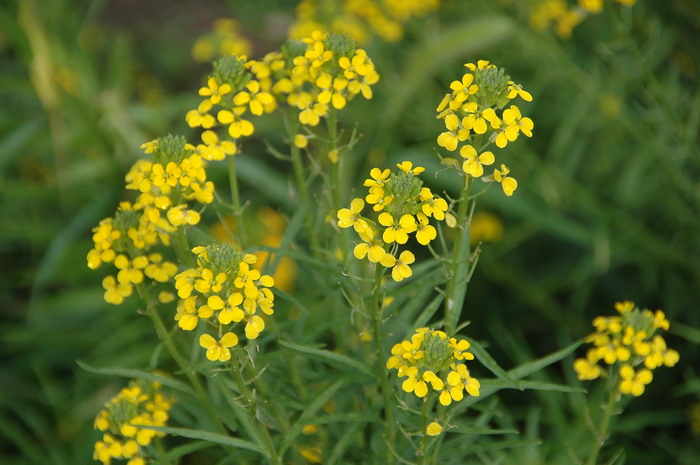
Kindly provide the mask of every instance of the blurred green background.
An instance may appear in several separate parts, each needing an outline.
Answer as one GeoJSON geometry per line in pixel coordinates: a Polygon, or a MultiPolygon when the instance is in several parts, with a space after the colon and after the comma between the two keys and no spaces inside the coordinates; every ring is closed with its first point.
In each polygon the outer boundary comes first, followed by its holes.
{"type": "MultiPolygon", "coordinates": [[[[469,334],[490,342],[489,350],[502,366],[511,366],[555,350],[589,333],[593,316],[613,313],[612,302],[628,299],[650,309],[663,308],[672,324],[667,342],[682,355],[675,369],[660,368],[644,396],[631,401],[615,426],[611,447],[624,446],[629,464],[697,464],[700,460],[700,379],[697,366],[700,361],[700,101],[700,3],[694,0],[667,2],[641,0],[630,9],[607,0],[603,13],[586,18],[565,40],[550,30],[534,31],[529,22],[536,1],[443,1],[439,11],[407,24],[404,39],[392,44],[376,39],[364,45],[382,77],[372,101],[354,101],[341,118],[348,129],[356,123],[363,136],[351,155],[348,186],[356,185],[370,167],[408,159],[439,171],[435,139],[441,128],[434,109],[466,62],[484,58],[503,67],[534,96],[534,102],[519,106],[535,123],[534,137],[508,146],[506,158],[520,186],[511,199],[492,189],[477,208],[494,214],[503,227],[502,239],[485,243],[463,316],[472,321],[469,334]]],[[[192,46],[219,17],[236,18],[256,57],[281,45],[295,16],[295,1],[5,0],[0,7],[0,344],[0,464],[89,464],[97,434],[91,429],[95,413],[125,380],[88,373],[75,364],[78,359],[94,366],[148,367],[157,339],[148,321],[136,314],[137,302],[114,308],[102,300],[101,275],[87,269],[84,258],[91,245],[91,229],[124,198],[123,177],[145,141],[170,132],[196,135],[184,122],[184,114],[198,103],[196,92],[210,66],[192,59],[192,46]]],[[[582,414],[585,396],[548,393],[525,395],[515,392],[503,396],[495,407],[504,425],[523,431],[524,438],[544,438],[543,445],[513,449],[506,464],[566,463],[566,444],[587,433],[582,414]]],[[[283,144],[280,128],[271,120],[260,124],[238,165],[245,199],[291,212],[286,179],[288,167],[266,154],[264,142],[283,144]]],[[[570,360],[538,375],[544,380],[577,384],[570,360]]],[[[455,179],[442,173],[428,180],[435,192],[456,193],[455,179]]],[[[303,289],[304,274],[296,278],[303,289]]]]}

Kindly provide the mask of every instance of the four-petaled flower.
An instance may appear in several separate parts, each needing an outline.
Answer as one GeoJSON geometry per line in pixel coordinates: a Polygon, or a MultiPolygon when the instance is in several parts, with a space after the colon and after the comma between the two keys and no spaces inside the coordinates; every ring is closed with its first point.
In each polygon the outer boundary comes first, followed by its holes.
{"type": "Polygon", "coordinates": [[[231,359],[231,355],[230,349],[238,344],[238,338],[234,332],[227,332],[218,340],[208,334],[202,334],[199,340],[200,346],[206,350],[207,360],[225,362],[231,359]]]}

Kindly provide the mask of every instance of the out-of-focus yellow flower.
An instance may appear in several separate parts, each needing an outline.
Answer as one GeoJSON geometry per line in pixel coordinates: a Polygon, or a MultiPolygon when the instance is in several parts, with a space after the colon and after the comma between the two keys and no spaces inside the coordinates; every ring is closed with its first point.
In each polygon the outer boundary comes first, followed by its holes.
{"type": "Polygon", "coordinates": [[[202,62],[207,62],[221,55],[249,55],[252,49],[252,45],[250,41],[241,35],[240,27],[237,21],[227,18],[220,18],[214,21],[211,32],[198,38],[194,44],[192,50],[192,55],[195,61],[202,62]]]}
{"type": "Polygon", "coordinates": [[[641,310],[631,300],[614,304],[619,316],[606,317],[602,316],[597,317],[592,321],[596,331],[585,339],[594,345],[588,350],[586,357],[574,360],[574,369],[580,380],[591,380],[607,374],[604,365],[600,366],[599,361],[609,366],[617,366],[620,379],[618,386],[620,393],[640,396],[653,378],[652,370],[663,365],[672,368],[679,360],[679,354],[674,350],[668,349],[664,340],[658,331],[668,329],[670,325],[662,310],[651,311],[647,309],[641,310]]]}
{"type": "MultiPolygon", "coordinates": [[[[258,209],[254,217],[254,222],[249,223],[249,230],[258,231],[254,236],[260,239],[253,245],[262,245],[275,248],[281,245],[284,232],[286,228],[286,220],[275,210],[269,207],[263,207],[258,209]]],[[[293,290],[297,270],[297,264],[291,257],[281,257],[276,270],[272,275],[276,287],[286,292],[293,290]]],[[[235,232],[237,228],[233,216],[229,215],[224,218],[225,224],[217,223],[211,227],[210,232],[218,242],[227,242],[232,243],[231,232],[235,232]]],[[[254,266],[261,271],[270,258],[270,253],[266,251],[258,251],[253,254],[258,258],[254,266]]]]}
{"type": "Polygon", "coordinates": [[[321,7],[318,0],[302,0],[297,7],[297,20],[290,26],[289,35],[292,39],[299,39],[308,35],[315,30],[323,30],[347,35],[360,43],[367,43],[373,35],[386,42],[398,42],[404,37],[404,27],[415,18],[421,18],[440,8],[440,0],[323,0],[321,7]]]}
{"type": "Polygon", "coordinates": [[[489,212],[478,212],[473,215],[470,227],[470,241],[472,244],[476,244],[480,242],[495,242],[501,240],[504,230],[503,225],[499,218],[494,214],[489,212]]]}

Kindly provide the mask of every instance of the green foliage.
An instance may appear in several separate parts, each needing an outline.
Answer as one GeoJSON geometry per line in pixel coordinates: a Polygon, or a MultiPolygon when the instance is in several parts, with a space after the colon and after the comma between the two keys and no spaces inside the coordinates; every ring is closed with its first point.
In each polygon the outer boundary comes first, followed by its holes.
{"type": "MultiPolygon", "coordinates": [[[[199,102],[194,93],[208,70],[191,64],[188,49],[204,29],[181,13],[161,16],[157,27],[139,21],[155,8],[145,4],[137,15],[118,3],[18,0],[0,6],[0,207],[4,220],[0,231],[2,364],[0,368],[0,462],[13,465],[90,463],[98,433],[92,429],[95,414],[130,378],[159,382],[176,400],[169,427],[152,427],[167,434],[153,463],[257,463],[278,453],[286,463],[305,463],[303,447],[321,447],[325,464],[386,462],[385,423],[379,379],[391,345],[410,336],[416,327],[443,325],[445,263],[441,244],[417,258],[410,281],[386,284],[379,312],[385,358],[373,356],[371,281],[358,266],[335,261],[335,250],[312,250],[306,215],[314,215],[314,228],[325,228],[330,197],[325,156],[308,159],[307,185],[316,189],[308,202],[301,201],[290,179],[284,126],[265,115],[235,161],[243,200],[243,217],[259,242],[245,251],[270,253],[265,274],[295,263],[294,287],[276,291],[275,319],[248,352],[239,352],[243,377],[251,398],[231,379],[229,366],[217,368],[205,359],[195,338],[174,326],[175,303],[157,309],[188,367],[176,365],[145,315],[150,310],[134,296],[118,309],[104,302],[100,282],[104,274],[84,267],[93,227],[124,199],[123,178],[145,141],[173,132],[198,140],[183,118],[199,102]],[[278,243],[265,243],[256,231],[256,208],[269,204],[288,221],[278,243]],[[211,409],[204,408],[190,375],[202,378],[211,409]],[[319,433],[306,435],[307,425],[317,425],[319,433]],[[267,156],[267,145],[283,156],[267,156]]],[[[454,295],[464,302],[459,333],[472,343],[471,373],[481,381],[481,394],[435,410],[447,414],[446,431],[427,445],[429,463],[439,463],[570,464],[588,457],[606,396],[603,384],[578,382],[571,367],[580,339],[590,332],[590,320],[625,298],[665,311],[672,324],[667,342],[682,355],[678,367],[660,372],[643,396],[622,402],[599,463],[695,464],[700,453],[691,408],[700,402],[700,378],[697,370],[700,314],[694,310],[700,273],[700,185],[700,97],[697,93],[700,56],[694,44],[700,13],[692,1],[663,3],[641,0],[630,9],[608,1],[603,13],[587,18],[566,41],[550,31],[536,32],[528,26],[530,2],[444,2],[441,11],[407,25],[403,41],[392,44],[376,39],[365,46],[382,77],[371,101],[354,101],[338,115],[342,126],[363,135],[346,148],[338,185],[348,201],[372,167],[386,168],[407,159],[427,168],[423,180],[435,193],[452,200],[458,198],[462,180],[443,169],[433,147],[440,128],[434,109],[465,63],[486,58],[502,67],[535,96],[523,109],[535,122],[534,137],[506,149],[521,187],[508,199],[494,188],[480,195],[477,209],[495,212],[505,229],[502,240],[464,246],[477,270],[454,295]]],[[[271,33],[278,21],[291,21],[295,13],[287,2],[264,1],[245,6],[231,1],[221,13],[236,16],[261,52],[278,48],[287,38],[271,33]]],[[[414,463],[421,441],[420,404],[390,378],[396,439],[404,448],[390,451],[395,462],[414,463]]],[[[227,223],[227,168],[211,163],[208,173],[218,188],[216,205],[202,212],[205,224],[227,223]]],[[[240,89],[251,77],[234,62],[218,66],[240,89]]],[[[216,231],[203,227],[188,234],[193,244],[216,242],[216,231]]],[[[303,47],[291,41],[282,52],[294,57],[303,47]]],[[[337,37],[329,47],[349,47],[337,37]]],[[[351,140],[346,128],[339,139],[351,140]]]]}

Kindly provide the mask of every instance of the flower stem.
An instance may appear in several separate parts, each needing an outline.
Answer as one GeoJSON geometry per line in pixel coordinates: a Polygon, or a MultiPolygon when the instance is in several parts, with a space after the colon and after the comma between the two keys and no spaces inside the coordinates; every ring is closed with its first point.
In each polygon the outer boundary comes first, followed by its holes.
{"type": "Polygon", "coordinates": [[[177,232],[174,236],[173,244],[176,254],[180,263],[192,269],[195,265],[194,260],[191,253],[184,226],[178,226],[177,232]]]}
{"type": "MultiPolygon", "coordinates": [[[[231,357],[231,365],[233,374],[240,393],[246,403],[245,408],[253,418],[256,418],[256,402],[243,377],[241,368],[237,355],[234,350],[231,357]]],[[[267,429],[264,425],[260,426],[255,422],[256,427],[259,432],[267,455],[273,465],[282,465],[282,461],[278,455],[271,437],[267,429]]]]}
{"type": "Polygon", "coordinates": [[[383,338],[381,331],[381,304],[380,300],[381,288],[381,283],[383,276],[384,268],[377,262],[375,271],[373,291],[371,305],[371,312],[374,346],[375,344],[375,356],[379,378],[384,407],[385,417],[385,440],[391,447],[386,449],[387,455],[387,464],[393,464],[393,458],[391,453],[394,443],[394,427],[393,412],[391,402],[391,389],[387,377],[387,373],[383,359],[384,355],[383,338]]]}
{"type": "Polygon", "coordinates": [[[210,417],[221,431],[226,431],[218,415],[209,400],[209,398],[198,375],[190,368],[185,360],[178,350],[170,334],[164,324],[158,312],[156,303],[152,300],[148,291],[144,284],[141,283],[136,286],[139,294],[142,299],[146,304],[146,312],[153,322],[157,334],[159,338],[163,343],[180,370],[186,375],[210,417]]]}
{"type": "Polygon", "coordinates": [[[234,218],[240,246],[242,248],[246,247],[247,239],[247,233],[245,224],[243,220],[237,177],[235,166],[235,157],[238,155],[228,156],[228,171],[234,218]]]}
{"type": "Polygon", "coordinates": [[[597,435],[594,440],[589,458],[586,463],[586,465],[596,465],[599,453],[603,446],[609,436],[609,431],[612,413],[616,404],[617,397],[619,394],[619,389],[614,385],[610,390],[607,402],[605,406],[603,415],[597,435]]]}
{"type": "Polygon", "coordinates": [[[444,324],[446,332],[451,335],[454,333],[459,320],[465,296],[470,266],[469,258],[470,254],[469,207],[469,195],[471,184],[471,177],[465,174],[464,186],[460,195],[457,220],[457,229],[452,254],[449,277],[446,291],[444,324]]]}
{"type": "Polygon", "coordinates": [[[308,187],[306,183],[306,177],[300,149],[294,143],[294,139],[299,127],[299,123],[295,118],[291,118],[292,123],[286,124],[290,145],[291,155],[297,189],[302,202],[307,206],[305,221],[305,225],[307,230],[311,250],[315,258],[319,257],[320,248],[318,240],[317,230],[314,227],[313,214],[308,187]]]}
{"type": "Polygon", "coordinates": [[[421,411],[421,430],[422,434],[418,454],[418,460],[417,465],[424,465],[428,459],[427,454],[427,448],[428,440],[426,428],[427,428],[428,413],[429,413],[431,404],[430,399],[430,395],[423,399],[423,403],[421,411]]]}
{"type": "MultiPolygon", "coordinates": [[[[332,208],[336,211],[340,209],[341,196],[340,187],[340,157],[336,161],[331,160],[330,177],[331,175],[331,190],[332,208]]],[[[326,121],[327,121],[328,139],[328,153],[337,149],[337,121],[335,109],[331,109],[328,113],[326,121]]]]}

